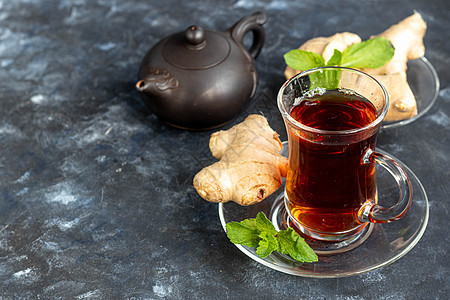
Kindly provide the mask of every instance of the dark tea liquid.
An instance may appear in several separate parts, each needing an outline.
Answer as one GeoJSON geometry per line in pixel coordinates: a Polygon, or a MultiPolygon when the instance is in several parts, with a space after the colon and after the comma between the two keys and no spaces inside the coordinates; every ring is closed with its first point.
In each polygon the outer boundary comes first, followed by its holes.
{"type": "MultiPolygon", "coordinates": [[[[375,167],[373,163],[367,164],[362,164],[361,160],[368,147],[374,149],[376,140],[376,133],[369,136],[335,142],[327,136],[316,135],[312,141],[295,134],[293,130],[288,128],[288,132],[290,141],[289,168],[286,180],[286,192],[290,203],[289,208],[292,214],[304,228],[312,232],[327,234],[345,233],[353,230],[362,224],[358,220],[358,212],[365,201],[376,201],[375,167]]],[[[347,130],[365,127],[374,121],[377,117],[377,112],[375,108],[367,99],[354,95],[347,95],[336,90],[326,92],[322,95],[306,99],[292,109],[290,113],[292,117],[302,124],[318,129],[333,131],[347,130]]]]}

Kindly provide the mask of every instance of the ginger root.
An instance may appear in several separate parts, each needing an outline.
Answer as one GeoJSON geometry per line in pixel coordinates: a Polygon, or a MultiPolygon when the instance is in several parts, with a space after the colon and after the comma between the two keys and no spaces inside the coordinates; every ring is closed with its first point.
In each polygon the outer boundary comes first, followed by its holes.
{"type": "Polygon", "coordinates": [[[424,56],[425,48],[423,41],[427,26],[420,14],[416,12],[411,16],[392,26],[378,36],[382,36],[390,40],[395,49],[394,56],[388,63],[381,67],[376,69],[364,69],[362,70],[372,75],[382,83],[388,92],[390,99],[390,107],[384,121],[396,121],[410,118],[418,114],[416,100],[407,81],[406,71],[407,69],[407,60],[416,59],[424,56]]]}
{"type": "Polygon", "coordinates": [[[212,155],[221,160],[203,169],[194,177],[193,185],[201,197],[208,201],[215,203],[233,201],[244,206],[258,203],[274,192],[280,187],[282,178],[286,176],[287,168],[287,158],[280,155],[282,144],[277,133],[271,129],[265,117],[258,115],[250,115],[241,123],[236,125],[228,130],[215,132],[211,136],[209,144],[212,155]]]}
{"type": "Polygon", "coordinates": [[[402,73],[398,73],[381,75],[373,75],[387,90],[390,98],[389,107],[388,113],[385,118],[386,121],[391,121],[407,119],[417,115],[417,107],[414,95],[407,81],[406,77],[406,73],[402,73]]]}
{"type": "MultiPolygon", "coordinates": [[[[390,40],[395,49],[393,58],[385,65],[376,69],[361,69],[365,72],[374,76],[385,86],[390,98],[390,106],[384,121],[397,121],[413,117],[417,114],[417,103],[408,83],[406,73],[408,60],[420,58],[424,55],[425,49],[423,41],[427,26],[419,13],[415,13],[396,24],[391,26],[386,31],[376,36],[382,36],[390,40]]],[[[331,57],[333,50],[337,49],[342,52],[351,44],[360,42],[355,34],[344,32],[328,37],[322,37],[314,38],[304,43],[299,49],[318,53],[322,55],[326,62],[331,57]],[[315,44],[315,48],[310,46],[315,44]]],[[[304,70],[296,70],[288,66],[285,70],[285,77],[288,79],[304,70]]]]}

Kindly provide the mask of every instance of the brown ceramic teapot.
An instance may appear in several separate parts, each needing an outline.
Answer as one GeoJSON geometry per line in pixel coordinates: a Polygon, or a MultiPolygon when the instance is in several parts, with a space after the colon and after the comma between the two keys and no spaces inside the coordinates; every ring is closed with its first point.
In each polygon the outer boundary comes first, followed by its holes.
{"type": "Polygon", "coordinates": [[[255,93],[258,77],[254,60],[258,55],[263,45],[265,37],[263,25],[267,18],[265,12],[258,12],[250,16],[244,17],[225,32],[206,30],[199,26],[190,26],[183,32],[178,32],[163,39],[147,52],[139,69],[136,87],[145,103],[153,113],[170,125],[185,129],[198,130],[216,128],[226,123],[241,111],[255,93]],[[249,32],[253,32],[253,40],[248,50],[244,45],[244,36],[249,32]]]}

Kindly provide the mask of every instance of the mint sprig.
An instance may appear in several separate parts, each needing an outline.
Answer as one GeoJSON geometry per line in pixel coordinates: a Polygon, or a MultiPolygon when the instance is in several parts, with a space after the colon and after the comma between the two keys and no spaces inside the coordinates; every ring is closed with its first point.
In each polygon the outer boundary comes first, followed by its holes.
{"type": "Polygon", "coordinates": [[[343,53],[335,48],[332,56],[326,63],[324,58],[318,53],[297,49],[291,50],[284,55],[284,58],[287,65],[297,70],[302,70],[302,71],[319,67],[330,66],[340,66],[354,68],[378,68],[384,65],[391,60],[394,54],[394,49],[390,41],[383,37],[378,37],[354,44],[345,49],[343,53]]]}
{"type": "Polygon", "coordinates": [[[226,225],[227,235],[232,243],[244,245],[250,247],[257,247],[256,254],[262,258],[266,257],[274,251],[289,255],[296,260],[302,262],[313,262],[318,261],[318,258],[312,249],[298,233],[291,228],[281,231],[277,231],[271,222],[263,212],[259,212],[255,218],[246,219],[240,222],[231,222],[226,225]]]}
{"type": "MultiPolygon", "coordinates": [[[[384,65],[391,60],[394,54],[394,49],[390,41],[383,37],[378,37],[354,44],[350,46],[342,52],[336,49],[330,59],[326,63],[324,58],[318,53],[298,49],[292,50],[285,54],[284,58],[287,65],[297,70],[307,70],[320,67],[331,66],[339,66],[353,68],[378,68],[384,65]]],[[[338,88],[340,79],[340,74],[339,70],[328,70],[322,73],[314,73],[309,75],[311,83],[310,90],[318,87],[330,90],[338,88]]]]}

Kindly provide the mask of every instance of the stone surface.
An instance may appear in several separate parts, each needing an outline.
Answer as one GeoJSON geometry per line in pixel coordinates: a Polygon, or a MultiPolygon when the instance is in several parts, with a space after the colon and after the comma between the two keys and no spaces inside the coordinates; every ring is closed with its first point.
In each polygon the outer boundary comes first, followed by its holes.
{"type": "Polygon", "coordinates": [[[450,140],[450,75],[449,2],[445,0],[415,1],[312,1],[265,0],[261,1],[192,1],[158,0],[152,1],[24,0],[0,1],[0,299],[30,298],[117,299],[389,299],[449,299],[449,218],[450,140]],[[287,275],[265,267],[247,257],[228,241],[218,219],[217,206],[201,199],[192,187],[192,178],[200,169],[214,161],[208,150],[210,132],[191,132],[171,128],[160,121],[143,105],[134,87],[139,64],[147,50],[164,36],[196,24],[209,28],[225,30],[242,17],[262,9],[268,14],[266,42],[257,61],[260,78],[257,92],[252,102],[230,125],[239,122],[250,113],[264,113],[274,129],[286,138],[282,121],[275,104],[277,91],[283,82],[284,63],[282,55],[312,37],[330,35],[339,31],[354,31],[365,39],[418,10],[428,24],[426,56],[435,67],[440,78],[441,88],[437,102],[424,117],[406,126],[384,131],[379,136],[378,145],[407,164],[421,180],[428,194],[430,205],[430,221],[423,238],[407,255],[391,265],[362,275],[336,279],[310,279],[287,275]]]}

